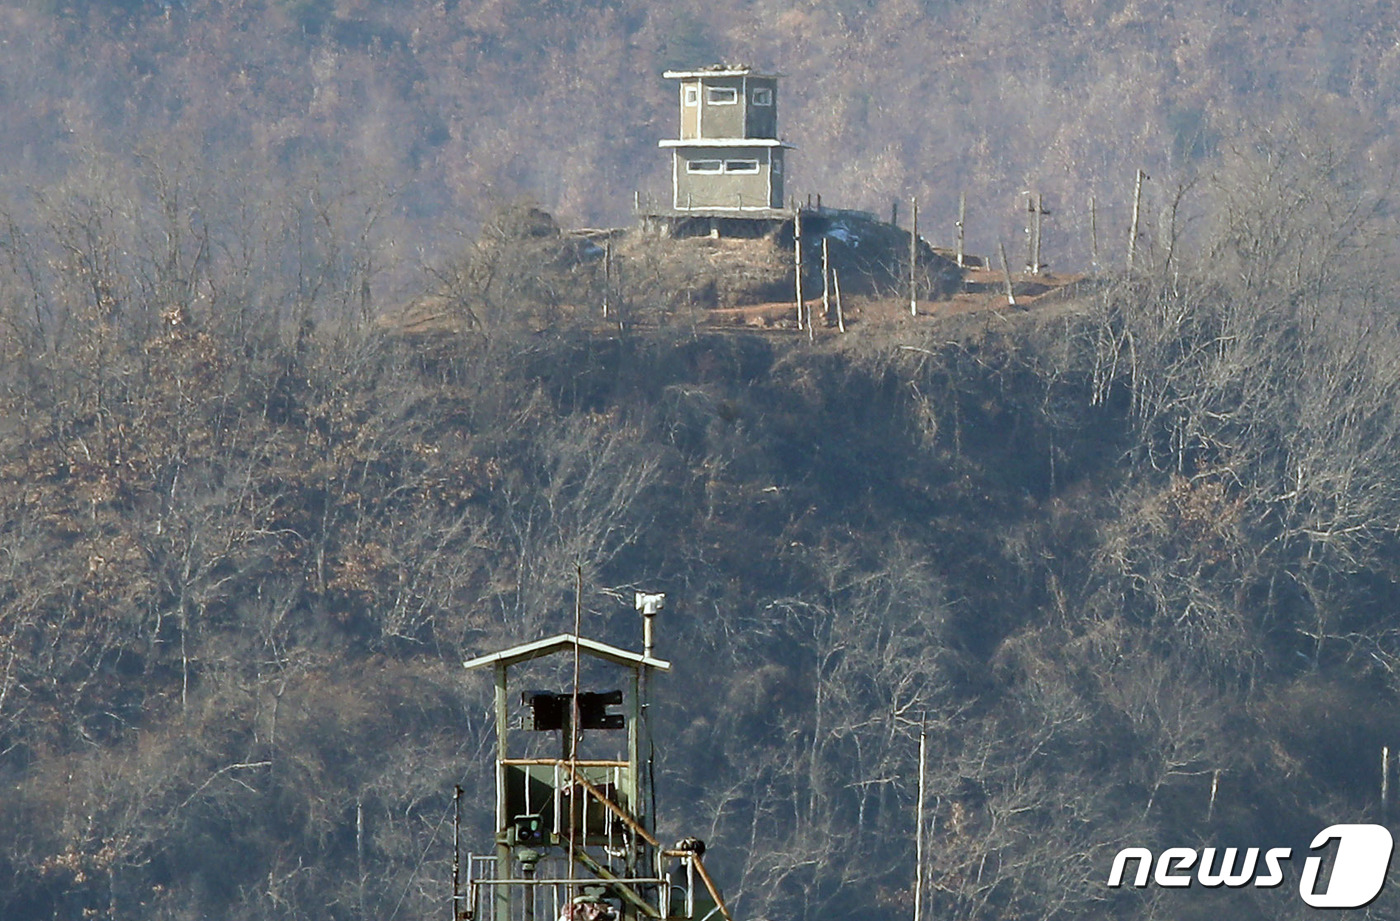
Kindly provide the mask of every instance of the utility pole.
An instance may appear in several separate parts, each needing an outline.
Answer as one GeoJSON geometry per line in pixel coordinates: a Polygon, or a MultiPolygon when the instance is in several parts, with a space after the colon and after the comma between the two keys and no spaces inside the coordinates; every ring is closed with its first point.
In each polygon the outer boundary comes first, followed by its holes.
{"type": "Polygon", "coordinates": [[[1026,259],[1024,273],[1029,274],[1035,274],[1036,270],[1036,192],[1026,192],[1026,259]]]}
{"type": "Polygon", "coordinates": [[[1091,266],[1094,272],[1099,271],[1099,256],[1097,222],[1096,201],[1095,197],[1091,195],[1089,200],[1090,218],[1091,252],[1091,266]]]}
{"type": "Polygon", "coordinates": [[[1129,272],[1133,270],[1135,263],[1136,246],[1139,233],[1142,185],[1144,180],[1151,178],[1142,169],[1138,169],[1136,174],[1133,207],[1131,222],[1127,265],[1129,272]]]}
{"type": "Polygon", "coordinates": [[[965,267],[965,250],[964,239],[966,208],[966,193],[960,193],[958,218],[956,224],[956,261],[959,268],[965,267]]]}
{"type": "Polygon", "coordinates": [[[1042,232],[1042,219],[1050,214],[1043,206],[1043,196],[1037,192],[1032,192],[1028,200],[1028,210],[1030,214],[1030,224],[1028,228],[1029,244],[1028,269],[1031,275],[1038,276],[1045,266],[1042,260],[1041,252],[1042,232]]]}
{"type": "Polygon", "coordinates": [[[918,209],[917,198],[912,198],[911,203],[911,224],[909,262],[909,280],[910,308],[911,316],[918,316],[916,277],[918,229],[918,209]]]}
{"type": "Polygon", "coordinates": [[[916,816],[916,874],[914,904],[914,921],[922,921],[924,862],[924,825],[926,762],[926,728],[924,722],[921,718],[919,741],[919,765],[916,816]]]}

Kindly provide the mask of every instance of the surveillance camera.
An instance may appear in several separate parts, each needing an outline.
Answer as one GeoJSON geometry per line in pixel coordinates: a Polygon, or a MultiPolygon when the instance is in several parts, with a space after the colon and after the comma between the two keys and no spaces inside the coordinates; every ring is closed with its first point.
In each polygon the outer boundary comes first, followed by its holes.
{"type": "Polygon", "coordinates": [[[637,610],[647,616],[654,615],[664,607],[665,593],[650,593],[636,592],[635,597],[635,606],[637,610]]]}

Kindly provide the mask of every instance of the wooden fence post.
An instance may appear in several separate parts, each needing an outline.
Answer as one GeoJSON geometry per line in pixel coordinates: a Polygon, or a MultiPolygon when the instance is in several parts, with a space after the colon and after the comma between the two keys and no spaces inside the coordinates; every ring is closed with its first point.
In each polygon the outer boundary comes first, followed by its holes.
{"type": "Polygon", "coordinates": [[[797,208],[794,218],[794,226],[795,280],[797,319],[798,329],[802,329],[803,319],[802,260],[801,229],[801,209],[797,208]]]}
{"type": "Polygon", "coordinates": [[[842,333],[846,331],[843,314],[839,281],[839,273],[833,268],[832,273],[838,331],[842,333]]]}
{"type": "Polygon", "coordinates": [[[604,285],[602,307],[602,313],[604,320],[609,316],[610,300],[610,294],[612,282],[612,240],[609,236],[605,241],[604,266],[604,285]]]}
{"type": "Polygon", "coordinates": [[[1005,283],[1005,287],[1008,305],[1013,307],[1017,306],[1014,294],[1013,284],[1005,249],[1004,241],[999,240],[999,248],[1005,283]]]}
{"type": "Polygon", "coordinates": [[[830,275],[828,245],[828,236],[822,235],[822,260],[823,282],[822,300],[823,306],[823,319],[824,325],[830,321],[831,313],[830,290],[830,275]]]}

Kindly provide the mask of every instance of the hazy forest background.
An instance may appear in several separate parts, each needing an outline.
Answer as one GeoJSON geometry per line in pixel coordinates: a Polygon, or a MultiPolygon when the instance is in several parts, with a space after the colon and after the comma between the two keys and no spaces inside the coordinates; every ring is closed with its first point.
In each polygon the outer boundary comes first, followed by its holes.
{"type": "MultiPolygon", "coordinates": [[[[1400,24],[1392,3],[1046,2],[630,2],[34,2],[0,8],[0,914],[0,918],[390,919],[444,915],[450,787],[490,790],[488,688],[460,670],[464,657],[567,629],[579,564],[589,634],[635,648],[632,588],[668,591],[660,651],[678,665],[658,686],[658,722],[677,731],[660,764],[663,835],[699,834],[740,918],[791,921],[912,914],[914,782],[919,721],[929,726],[929,918],[1285,918],[1302,914],[1295,866],[1279,891],[1110,892],[1104,884],[1113,853],[1126,844],[1305,846],[1325,824],[1382,820],[1380,749],[1400,744],[1400,311],[1394,181],[1400,24]],[[627,223],[633,190],[662,192],[677,100],[660,71],[719,59],[783,71],[782,132],[794,142],[792,191],[885,214],[892,199],[918,196],[937,243],[966,192],[972,250],[1019,238],[1025,189],[1045,194],[1051,268],[1088,270],[1088,199],[1097,198],[1106,255],[1097,278],[1051,308],[871,327],[820,342],[702,331],[641,275],[615,280],[621,328],[569,308],[599,301],[599,274],[528,231],[527,199],[574,226],[627,223]],[[426,290],[455,312],[454,332],[409,336],[384,317],[426,290]],[[1151,174],[1137,271],[1122,269],[1132,177],[1151,174]]],[[[470,830],[487,835],[489,796],[470,796],[470,830]]],[[[1397,917],[1394,885],[1362,916],[1397,917]]]]}

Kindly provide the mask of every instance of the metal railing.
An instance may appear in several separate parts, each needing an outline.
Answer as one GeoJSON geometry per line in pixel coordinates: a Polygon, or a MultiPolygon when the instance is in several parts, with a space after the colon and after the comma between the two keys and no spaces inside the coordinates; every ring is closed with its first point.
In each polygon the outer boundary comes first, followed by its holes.
{"type": "Polygon", "coordinates": [[[549,816],[542,839],[529,845],[516,842],[515,859],[521,864],[518,875],[496,855],[466,855],[467,893],[454,893],[454,921],[540,921],[561,919],[577,917],[575,900],[587,889],[597,888],[644,916],[661,919],[677,916],[700,921],[717,916],[733,921],[698,852],[684,842],[676,848],[665,849],[628,808],[626,799],[636,795],[627,763],[618,761],[567,761],[548,759],[510,759],[499,762],[498,782],[506,785],[510,771],[517,771],[524,788],[521,818],[549,816]],[[653,866],[641,867],[649,854],[653,866]],[[666,861],[676,862],[667,871],[666,861]]]}
{"type": "MultiPolygon", "coordinates": [[[[566,905],[586,889],[626,886],[636,891],[639,887],[652,887],[667,894],[649,913],[659,918],[666,918],[673,880],[663,876],[634,876],[620,875],[603,878],[591,875],[568,876],[567,855],[555,855],[541,858],[530,877],[500,877],[497,856],[469,854],[466,859],[468,891],[459,896],[458,916],[478,921],[522,921],[526,919],[549,921],[560,918],[566,905]],[[512,887],[511,918],[498,917],[497,900],[489,895],[501,887],[512,887]]],[[[692,895],[684,904],[694,904],[692,895]]]]}

